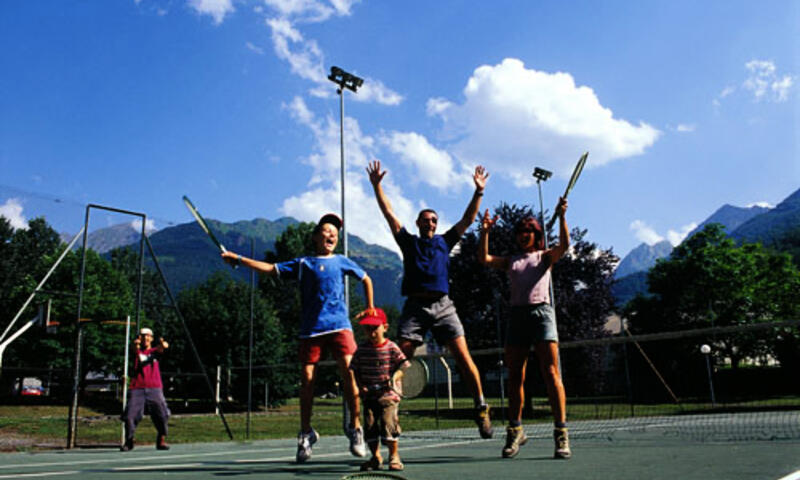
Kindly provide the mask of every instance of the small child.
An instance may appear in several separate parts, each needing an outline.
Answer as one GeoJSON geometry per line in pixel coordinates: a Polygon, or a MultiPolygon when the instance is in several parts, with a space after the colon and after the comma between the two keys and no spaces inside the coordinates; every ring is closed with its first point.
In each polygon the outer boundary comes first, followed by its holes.
{"type": "Polygon", "coordinates": [[[351,361],[350,368],[354,373],[363,401],[365,438],[373,457],[361,466],[361,471],[380,470],[383,460],[380,453],[379,437],[389,452],[389,470],[399,471],[405,469],[398,453],[398,438],[401,430],[398,422],[397,411],[401,396],[391,387],[402,377],[403,370],[409,365],[407,358],[396,344],[385,337],[388,325],[386,316],[382,309],[375,309],[374,314],[364,317],[359,323],[363,328],[367,340],[359,345],[351,361]]]}

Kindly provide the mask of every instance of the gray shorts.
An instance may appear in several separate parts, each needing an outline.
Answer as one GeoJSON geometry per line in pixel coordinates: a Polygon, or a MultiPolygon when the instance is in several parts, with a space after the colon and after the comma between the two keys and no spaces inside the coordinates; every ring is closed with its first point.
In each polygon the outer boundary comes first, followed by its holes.
{"type": "Polygon", "coordinates": [[[411,297],[406,300],[398,324],[398,337],[412,342],[418,345],[423,343],[424,337],[428,330],[432,332],[437,343],[443,346],[452,340],[460,336],[464,336],[464,329],[457,315],[453,301],[445,294],[437,300],[427,300],[411,297]]]}
{"type": "Polygon", "coordinates": [[[542,342],[558,342],[558,334],[555,313],[551,305],[546,303],[532,305],[512,306],[511,314],[506,335],[506,345],[526,347],[542,342]]]}

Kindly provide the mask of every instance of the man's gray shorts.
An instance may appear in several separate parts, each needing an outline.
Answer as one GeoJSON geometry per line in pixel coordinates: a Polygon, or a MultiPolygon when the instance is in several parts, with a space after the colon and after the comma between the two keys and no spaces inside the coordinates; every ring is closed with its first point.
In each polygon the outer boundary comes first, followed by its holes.
{"type": "Polygon", "coordinates": [[[421,299],[413,297],[408,298],[403,307],[398,326],[398,337],[418,345],[423,343],[424,337],[428,330],[432,332],[437,343],[443,346],[452,340],[464,334],[464,329],[457,315],[455,307],[449,296],[445,295],[437,299],[421,299]]]}

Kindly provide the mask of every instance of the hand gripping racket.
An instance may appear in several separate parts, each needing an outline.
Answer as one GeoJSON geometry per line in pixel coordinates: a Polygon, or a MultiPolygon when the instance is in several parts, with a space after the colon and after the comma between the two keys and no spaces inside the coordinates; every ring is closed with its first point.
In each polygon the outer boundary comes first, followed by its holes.
{"type": "Polygon", "coordinates": [[[227,251],[225,247],[218,240],[214,234],[210,229],[206,222],[199,212],[187,196],[184,195],[182,198],[187,207],[191,213],[194,217],[201,228],[209,237],[212,241],[223,253],[227,251]]]}
{"type": "Polygon", "coordinates": [[[428,369],[425,363],[420,359],[412,359],[408,361],[409,366],[403,370],[403,375],[396,381],[392,380],[396,371],[392,373],[392,378],[383,382],[366,386],[367,392],[373,395],[378,395],[385,392],[390,389],[404,399],[409,399],[418,396],[424,389],[428,382],[428,369]]]}
{"type": "MultiPolygon", "coordinates": [[[[563,198],[566,199],[577,181],[582,171],[588,157],[588,152],[585,152],[580,158],[574,169],[571,177],[563,195],[563,198]]],[[[555,221],[559,215],[554,214],[548,222],[546,226],[547,230],[551,229],[555,221]]]]}
{"type": "Polygon", "coordinates": [[[391,385],[391,388],[403,398],[406,399],[414,398],[421,394],[428,382],[429,378],[429,373],[426,363],[421,359],[416,358],[409,360],[410,365],[403,371],[403,375],[396,384],[391,385]]]}

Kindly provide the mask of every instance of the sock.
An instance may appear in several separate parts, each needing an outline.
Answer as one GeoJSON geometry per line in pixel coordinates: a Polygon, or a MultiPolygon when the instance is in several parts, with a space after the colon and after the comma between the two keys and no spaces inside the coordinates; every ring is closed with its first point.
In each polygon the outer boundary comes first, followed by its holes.
{"type": "Polygon", "coordinates": [[[487,404],[483,395],[480,395],[480,396],[474,399],[474,406],[477,407],[485,407],[487,404]]]}
{"type": "Polygon", "coordinates": [[[567,427],[566,422],[559,422],[557,421],[554,423],[555,427],[555,428],[562,429],[568,428],[567,427]]]}
{"type": "Polygon", "coordinates": [[[509,422],[509,426],[513,428],[519,427],[522,425],[521,420],[510,420],[509,422]]]}

